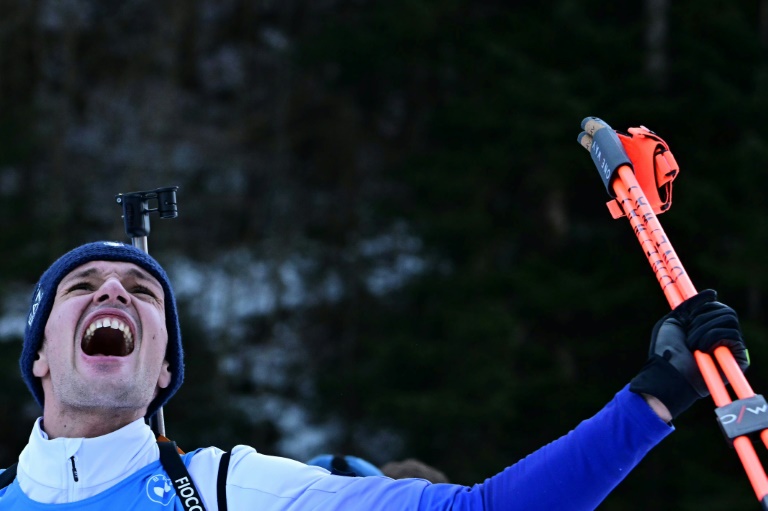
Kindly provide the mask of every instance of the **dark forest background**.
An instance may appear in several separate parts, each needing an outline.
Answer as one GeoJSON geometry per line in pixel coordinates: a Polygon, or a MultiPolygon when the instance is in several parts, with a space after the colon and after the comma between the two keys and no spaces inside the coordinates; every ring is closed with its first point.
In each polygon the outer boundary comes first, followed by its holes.
{"type": "MultiPolygon", "coordinates": [[[[21,382],[17,364],[26,309],[34,282],[55,257],[84,241],[127,240],[115,194],[178,185],[178,219],[152,218],[149,251],[167,268],[177,286],[187,358],[187,381],[165,410],[168,433],[184,447],[252,445],[262,452],[305,459],[325,451],[356,454],[379,464],[413,455],[443,470],[453,482],[473,485],[559,436],[601,408],[642,367],[652,326],[669,308],[626,220],[612,220],[605,206],[608,197],[588,154],[575,142],[584,116],[600,116],[618,130],[644,124],[666,139],[681,167],[671,211],[659,218],[698,289],[713,288],[739,312],[754,363],[748,378],[758,393],[768,388],[768,323],[764,316],[768,289],[766,193],[768,182],[768,1],[648,0],[633,3],[560,0],[533,2],[444,0],[126,0],[0,0],[0,385],[0,465],[14,462],[39,411],[21,382]]],[[[735,454],[721,439],[710,400],[702,401],[676,421],[677,432],[653,451],[601,507],[605,510],[754,510],[759,506],[735,454]]]]}

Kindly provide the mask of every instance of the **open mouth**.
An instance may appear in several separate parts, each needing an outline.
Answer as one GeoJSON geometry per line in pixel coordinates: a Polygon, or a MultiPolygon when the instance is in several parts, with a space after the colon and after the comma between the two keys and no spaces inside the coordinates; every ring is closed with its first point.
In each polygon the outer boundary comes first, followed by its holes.
{"type": "Polygon", "coordinates": [[[129,327],[122,321],[113,317],[101,317],[89,325],[81,342],[81,349],[86,355],[93,356],[111,356],[122,357],[130,355],[134,348],[133,336],[129,327]]]}

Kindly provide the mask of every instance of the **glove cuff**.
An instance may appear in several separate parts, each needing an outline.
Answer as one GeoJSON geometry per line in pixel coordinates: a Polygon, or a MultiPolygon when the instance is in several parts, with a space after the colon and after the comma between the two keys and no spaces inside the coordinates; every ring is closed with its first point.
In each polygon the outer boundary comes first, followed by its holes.
{"type": "Polygon", "coordinates": [[[635,378],[631,380],[629,390],[638,394],[646,394],[656,397],[667,407],[673,419],[677,417],[701,397],[680,372],[661,356],[653,355],[648,360],[635,378]]]}

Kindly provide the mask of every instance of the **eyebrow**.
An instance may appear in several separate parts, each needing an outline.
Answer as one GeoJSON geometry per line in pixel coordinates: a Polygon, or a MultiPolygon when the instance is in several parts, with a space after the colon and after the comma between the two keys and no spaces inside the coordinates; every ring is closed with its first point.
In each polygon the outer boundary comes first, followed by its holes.
{"type": "Polygon", "coordinates": [[[156,283],[160,285],[159,281],[148,273],[138,268],[130,268],[126,273],[131,276],[133,276],[139,279],[144,280],[150,281],[152,283],[156,283]]]}
{"type": "Polygon", "coordinates": [[[66,282],[70,280],[76,280],[76,279],[89,277],[96,273],[97,270],[94,268],[88,268],[90,269],[83,270],[76,273],[72,273],[66,276],[61,280],[60,284],[66,282]]]}

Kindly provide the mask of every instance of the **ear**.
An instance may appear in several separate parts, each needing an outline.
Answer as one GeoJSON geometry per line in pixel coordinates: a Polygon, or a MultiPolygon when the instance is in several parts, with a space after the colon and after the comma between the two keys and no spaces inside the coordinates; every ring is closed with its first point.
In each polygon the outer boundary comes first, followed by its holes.
{"type": "Polygon", "coordinates": [[[49,367],[46,356],[45,352],[44,347],[40,347],[42,348],[37,352],[37,357],[33,364],[32,369],[33,375],[37,377],[42,378],[49,374],[49,367]]]}
{"type": "Polygon", "coordinates": [[[172,374],[169,370],[169,364],[167,360],[164,360],[162,365],[157,384],[158,388],[167,388],[170,383],[172,374]]]}

